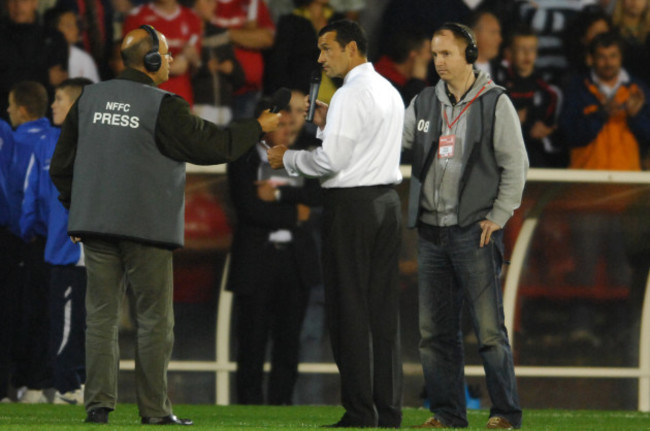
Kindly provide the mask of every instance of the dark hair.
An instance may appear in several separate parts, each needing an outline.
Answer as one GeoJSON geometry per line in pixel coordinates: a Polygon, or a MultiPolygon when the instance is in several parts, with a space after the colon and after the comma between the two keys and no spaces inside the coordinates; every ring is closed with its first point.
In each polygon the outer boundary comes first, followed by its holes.
{"type": "Polygon", "coordinates": [[[43,22],[45,26],[50,28],[57,29],[62,15],[66,13],[74,13],[76,17],[78,15],[73,9],[62,6],[56,6],[56,7],[49,9],[44,13],[43,18],[43,22]]]}
{"type": "Polygon", "coordinates": [[[428,37],[425,33],[412,30],[402,30],[392,36],[388,44],[386,51],[386,55],[396,63],[401,63],[407,60],[410,52],[414,50],[419,50],[428,38],[428,37]]]}
{"type": "Polygon", "coordinates": [[[79,97],[81,93],[83,88],[87,85],[94,84],[89,78],[78,77],[74,78],[67,79],[60,83],[55,89],[60,90],[68,91],[70,94],[72,99],[75,100],[79,97]]]}
{"type": "Polygon", "coordinates": [[[476,28],[476,27],[483,16],[490,15],[497,19],[500,23],[499,17],[495,13],[490,10],[486,8],[477,8],[471,15],[468,22],[468,26],[472,29],[476,28]]]}
{"type": "Polygon", "coordinates": [[[513,30],[509,32],[506,39],[507,41],[506,46],[511,47],[516,37],[533,37],[538,38],[537,33],[529,26],[521,24],[523,25],[517,25],[513,30]]]}
{"type": "Polygon", "coordinates": [[[611,30],[613,27],[611,16],[599,6],[590,5],[584,7],[573,22],[577,36],[580,38],[584,37],[588,29],[595,23],[599,21],[605,21],[611,30]]]}
{"type": "Polygon", "coordinates": [[[21,107],[25,107],[30,116],[39,118],[46,115],[48,104],[48,96],[46,88],[41,83],[33,81],[21,81],[15,84],[14,84],[10,91],[17,106],[21,107]]]}
{"type": "Polygon", "coordinates": [[[605,48],[613,46],[617,46],[622,55],[623,51],[623,41],[617,32],[611,31],[610,32],[602,33],[598,35],[594,38],[590,44],[589,49],[590,54],[594,56],[598,48],[605,48]]]}
{"type": "Polygon", "coordinates": [[[144,56],[153,49],[153,42],[151,37],[148,35],[136,43],[125,49],[121,49],[120,53],[125,66],[131,68],[144,66],[144,56]]]}
{"type": "Polygon", "coordinates": [[[296,8],[307,6],[316,0],[293,0],[293,3],[296,8]]]}
{"type": "Polygon", "coordinates": [[[318,35],[319,37],[329,32],[336,32],[336,40],[341,47],[345,47],[352,41],[356,42],[358,50],[363,56],[367,56],[368,43],[366,34],[363,28],[359,24],[354,21],[344,19],[332,22],[321,29],[318,35]]]}
{"type": "MultiPolygon", "coordinates": [[[[272,96],[263,96],[256,105],[254,113],[255,118],[259,117],[265,110],[270,109],[275,106],[275,104],[272,96]]],[[[287,106],[279,112],[290,112],[291,107],[287,106]]]]}

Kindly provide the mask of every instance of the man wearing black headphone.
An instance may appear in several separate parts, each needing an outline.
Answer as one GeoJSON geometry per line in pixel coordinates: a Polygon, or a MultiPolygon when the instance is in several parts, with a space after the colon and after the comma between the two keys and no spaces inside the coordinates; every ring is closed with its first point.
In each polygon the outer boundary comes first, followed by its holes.
{"type": "Polygon", "coordinates": [[[517,113],[502,88],[495,85],[486,74],[473,69],[478,53],[473,33],[465,25],[447,22],[435,32],[432,41],[432,54],[436,70],[441,79],[435,87],[428,87],[412,100],[406,112],[402,146],[412,149],[413,157],[408,220],[409,227],[418,229],[420,353],[432,416],[420,428],[468,427],[465,402],[463,344],[460,319],[463,302],[467,301],[485,370],[488,390],[492,404],[487,429],[511,429],[520,427],[522,414],[519,403],[512,354],[505,326],[499,277],[503,258],[503,227],[521,202],[528,162],[517,113]]]}
{"type": "Polygon", "coordinates": [[[120,49],[127,69],[116,79],[85,87],[82,94],[67,116],[51,163],[50,174],[60,193],[60,199],[69,210],[68,232],[72,240],[83,242],[87,271],[86,309],[87,313],[85,406],[87,413],[86,422],[108,423],[108,414],[116,407],[119,355],[117,333],[120,306],[124,293],[124,276],[135,294],[138,327],[135,370],[137,402],[143,424],[166,424],[191,425],[192,421],[175,417],[167,393],[167,368],[173,345],[172,270],[172,250],[183,245],[185,162],[204,165],[225,163],[241,156],[257,143],[262,133],[275,130],[280,116],[266,111],[257,119],[240,120],[227,128],[220,128],[193,115],[186,100],[155,87],[169,78],[169,67],[173,60],[165,37],[151,27],[144,26],[128,33],[120,49]]]}

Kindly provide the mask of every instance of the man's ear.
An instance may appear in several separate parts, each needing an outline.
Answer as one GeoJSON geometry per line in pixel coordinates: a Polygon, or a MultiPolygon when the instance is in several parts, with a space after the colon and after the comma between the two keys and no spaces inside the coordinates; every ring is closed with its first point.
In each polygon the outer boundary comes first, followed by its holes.
{"type": "Polygon", "coordinates": [[[352,41],[348,43],[345,48],[348,49],[350,49],[350,54],[355,55],[353,54],[358,54],[358,47],[356,41],[352,41]]]}
{"type": "Polygon", "coordinates": [[[20,116],[20,121],[25,122],[31,117],[31,116],[28,111],[26,106],[19,106],[18,108],[18,112],[20,116]]]}

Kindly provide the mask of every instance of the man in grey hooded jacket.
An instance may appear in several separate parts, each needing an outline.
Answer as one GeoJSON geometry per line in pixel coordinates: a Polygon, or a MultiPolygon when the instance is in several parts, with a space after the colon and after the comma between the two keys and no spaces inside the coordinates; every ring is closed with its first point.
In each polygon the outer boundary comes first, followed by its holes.
{"type": "Polygon", "coordinates": [[[499,277],[503,258],[503,228],[520,204],[528,166],[528,160],[516,111],[502,88],[495,85],[486,73],[474,71],[472,63],[478,58],[472,30],[460,24],[447,23],[435,32],[432,41],[432,52],[436,69],[441,79],[435,87],[426,88],[412,100],[406,112],[402,145],[413,150],[413,157],[408,224],[418,228],[420,352],[432,416],[421,428],[467,427],[464,387],[464,366],[460,319],[463,302],[467,301],[485,370],[488,390],[493,405],[487,425],[488,429],[511,429],[521,427],[521,417],[511,349],[505,326],[499,277]]]}

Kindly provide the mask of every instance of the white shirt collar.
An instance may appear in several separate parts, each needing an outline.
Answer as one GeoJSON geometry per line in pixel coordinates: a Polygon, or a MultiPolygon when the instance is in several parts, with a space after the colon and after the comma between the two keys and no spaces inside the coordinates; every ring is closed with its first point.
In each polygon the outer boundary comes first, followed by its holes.
{"type": "Polygon", "coordinates": [[[344,79],[344,84],[355,78],[355,77],[364,73],[370,72],[375,70],[373,64],[370,62],[366,62],[354,67],[348,72],[344,79]]]}
{"type": "Polygon", "coordinates": [[[592,68],[591,73],[591,77],[593,81],[598,87],[608,98],[615,94],[618,89],[621,85],[626,83],[630,81],[630,77],[627,71],[622,67],[618,75],[616,83],[612,86],[607,85],[602,82],[592,68]]]}

